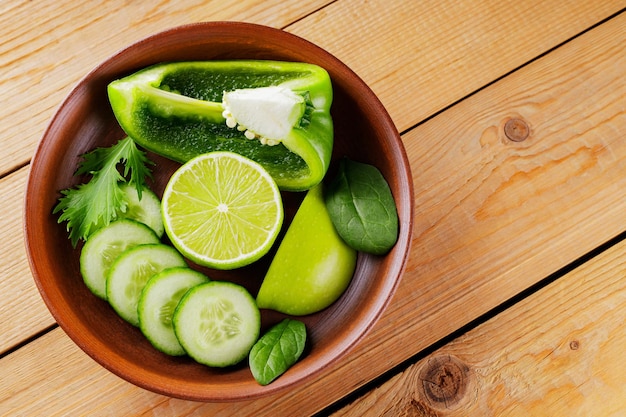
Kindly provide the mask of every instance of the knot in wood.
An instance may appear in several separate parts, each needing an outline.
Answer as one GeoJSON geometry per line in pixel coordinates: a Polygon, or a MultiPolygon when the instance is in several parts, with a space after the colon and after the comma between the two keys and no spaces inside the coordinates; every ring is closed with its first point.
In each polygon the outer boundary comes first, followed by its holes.
{"type": "Polygon", "coordinates": [[[421,371],[419,377],[422,383],[423,393],[432,405],[445,408],[450,408],[459,403],[467,391],[469,380],[469,368],[463,363],[456,358],[447,355],[445,356],[436,356],[430,359],[421,371]]]}
{"type": "Polygon", "coordinates": [[[528,137],[530,133],[530,129],[527,123],[523,119],[519,118],[511,118],[505,123],[504,128],[504,132],[506,137],[510,140],[515,142],[519,142],[524,141],[528,137]]]}

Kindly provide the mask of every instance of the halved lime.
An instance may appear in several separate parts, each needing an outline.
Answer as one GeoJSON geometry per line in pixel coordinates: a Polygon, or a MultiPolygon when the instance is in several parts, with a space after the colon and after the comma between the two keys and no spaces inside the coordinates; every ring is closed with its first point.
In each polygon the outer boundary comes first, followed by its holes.
{"type": "Polygon", "coordinates": [[[252,263],[267,253],[276,239],[283,221],[283,208],[280,192],[274,180],[260,164],[233,152],[211,152],[192,159],[180,167],[169,180],[162,197],[162,211],[165,229],[172,242],[182,254],[198,264],[218,269],[232,269],[252,263]]]}

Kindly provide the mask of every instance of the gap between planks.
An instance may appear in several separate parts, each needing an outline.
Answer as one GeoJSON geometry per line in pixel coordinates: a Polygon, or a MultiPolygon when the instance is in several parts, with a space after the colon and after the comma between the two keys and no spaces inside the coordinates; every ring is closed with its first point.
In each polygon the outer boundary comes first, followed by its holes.
{"type": "Polygon", "coordinates": [[[552,47],[531,59],[496,78],[492,81],[483,85],[455,101],[433,113],[417,123],[400,132],[400,135],[403,136],[408,133],[427,122],[445,112],[451,108],[485,90],[491,86],[505,79],[512,74],[521,70],[522,69],[546,56],[561,47],[567,44],[589,32],[626,12],[626,7],[605,18],[574,35],[562,42],[552,47]]]}
{"type": "MultiPolygon", "coordinates": [[[[349,405],[397,375],[407,370],[432,354],[468,332],[491,320],[495,317],[545,288],[559,279],[575,270],[597,256],[626,240],[626,231],[621,233],[546,277],[530,287],[478,317],[404,361],[361,386],[348,395],[316,413],[315,417],[327,416],[349,405]]],[[[523,64],[461,98],[402,132],[403,136],[421,125],[443,113],[449,109],[497,83],[516,72],[548,55],[554,51],[626,12],[625,8],[600,21],[523,64]]]]}
{"type": "Polygon", "coordinates": [[[436,342],[362,386],[340,400],[328,406],[314,415],[316,417],[328,416],[357,401],[371,391],[379,387],[397,375],[406,371],[453,341],[493,319],[503,312],[526,300],[566,275],[576,270],[586,263],[626,240],[626,232],[623,232],[550,275],[542,280],[468,323],[457,330],[436,342]]]}

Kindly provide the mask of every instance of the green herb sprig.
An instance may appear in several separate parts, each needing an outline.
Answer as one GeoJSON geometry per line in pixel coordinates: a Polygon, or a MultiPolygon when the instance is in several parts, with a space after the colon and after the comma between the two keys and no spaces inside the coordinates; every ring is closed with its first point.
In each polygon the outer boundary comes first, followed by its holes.
{"type": "Polygon", "coordinates": [[[98,148],[82,156],[83,160],[75,175],[89,174],[93,177],[89,181],[72,188],[61,191],[62,196],[53,211],[54,214],[62,212],[57,222],[67,222],[67,228],[72,244],[75,248],[80,239],[86,240],[89,235],[97,228],[108,224],[122,213],[126,212],[128,204],[120,187],[123,183],[127,182],[136,186],[139,198],[147,177],[151,178],[151,170],[149,166],[155,164],[147,158],[145,152],[139,149],[130,137],[126,137],[110,147],[106,148],[98,148]],[[121,172],[118,168],[118,164],[122,164],[125,168],[121,172]]]}

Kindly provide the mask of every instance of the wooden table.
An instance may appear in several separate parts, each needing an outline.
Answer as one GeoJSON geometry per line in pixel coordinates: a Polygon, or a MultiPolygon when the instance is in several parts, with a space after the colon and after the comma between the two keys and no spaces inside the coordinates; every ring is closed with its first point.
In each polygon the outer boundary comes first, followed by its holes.
{"type": "Polygon", "coordinates": [[[626,416],[626,29],[626,1],[484,0],[380,0],[98,1],[48,0],[32,1],[4,0],[0,6],[0,200],[3,206],[0,215],[0,415],[300,416],[314,414],[368,416],[626,416]],[[75,83],[97,64],[129,43],[172,26],[207,20],[236,20],[264,24],[297,34],[325,48],[355,70],[382,99],[402,136],[414,172],[416,213],[411,257],[398,290],[377,326],[345,358],[310,383],[289,392],[248,402],[206,404],[168,398],[137,388],[100,367],[76,347],[52,319],[38,293],[28,267],[23,243],[22,208],[30,157],[50,118],[75,83]]]}

